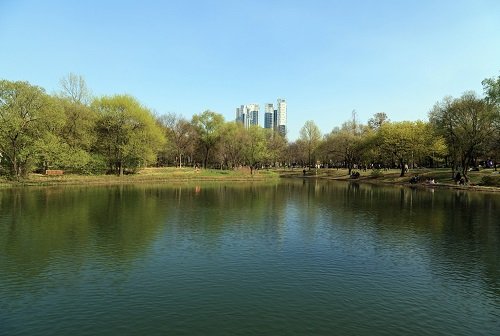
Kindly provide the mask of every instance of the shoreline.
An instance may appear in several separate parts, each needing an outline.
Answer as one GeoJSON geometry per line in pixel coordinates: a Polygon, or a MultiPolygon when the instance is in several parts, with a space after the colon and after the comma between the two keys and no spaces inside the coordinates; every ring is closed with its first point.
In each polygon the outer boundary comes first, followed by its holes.
{"type": "MultiPolygon", "coordinates": [[[[410,183],[409,180],[412,176],[418,175],[423,178],[435,175],[450,175],[450,170],[426,170],[407,173],[404,177],[399,177],[399,170],[391,170],[397,173],[390,173],[386,175],[377,177],[373,177],[368,174],[363,174],[358,178],[351,178],[347,173],[343,175],[329,176],[325,176],[324,174],[314,175],[304,175],[296,173],[287,175],[281,177],[290,178],[296,178],[313,179],[339,181],[343,181],[353,183],[363,183],[376,185],[397,186],[402,186],[411,188],[428,189],[436,188],[443,189],[483,192],[500,192],[500,187],[496,186],[489,186],[479,185],[475,183],[471,183],[466,185],[461,185],[447,181],[452,179],[448,177],[447,179],[442,177],[434,183],[430,183],[426,181],[415,183],[410,183]]],[[[496,175],[500,178],[500,175],[496,175]]]]}
{"type": "MultiPolygon", "coordinates": [[[[26,179],[19,181],[13,181],[0,178],[0,190],[4,189],[24,187],[69,186],[87,185],[91,186],[122,185],[157,183],[222,182],[239,183],[277,181],[283,179],[314,179],[330,181],[339,181],[380,185],[386,185],[403,186],[413,188],[442,188],[467,191],[494,192],[500,192],[500,186],[490,186],[478,185],[477,181],[488,173],[471,172],[471,183],[467,185],[458,185],[452,182],[449,170],[437,169],[425,169],[410,172],[403,177],[399,177],[399,170],[393,170],[386,171],[377,176],[372,176],[371,171],[361,172],[359,178],[352,179],[345,169],[322,169],[306,171],[305,176],[301,169],[256,170],[252,175],[247,169],[230,170],[204,169],[196,170],[189,168],[170,168],[146,168],[135,174],[125,175],[121,177],[113,175],[82,175],[70,174],[54,176],[38,174],[32,174],[26,179]],[[437,183],[419,182],[414,184],[409,183],[409,179],[418,174],[422,179],[429,178],[435,179],[437,183]]],[[[489,172],[494,177],[500,179],[500,174],[489,172]]]]}

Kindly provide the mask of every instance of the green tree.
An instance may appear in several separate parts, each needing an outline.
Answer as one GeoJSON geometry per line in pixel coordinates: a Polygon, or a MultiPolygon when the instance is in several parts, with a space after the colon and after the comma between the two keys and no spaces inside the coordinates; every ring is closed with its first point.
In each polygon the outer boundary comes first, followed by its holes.
{"type": "Polygon", "coordinates": [[[60,110],[53,104],[53,100],[48,96],[42,88],[19,81],[15,82],[0,80],[0,152],[7,164],[11,175],[16,178],[27,175],[33,166],[40,144],[44,142],[50,132],[51,125],[58,123],[61,118],[60,110]]]}
{"type": "Polygon", "coordinates": [[[425,123],[421,121],[411,122],[413,121],[404,121],[402,122],[389,122],[382,124],[378,132],[378,144],[382,151],[391,155],[399,164],[401,171],[400,176],[403,177],[406,171],[405,166],[413,162],[415,157],[424,155],[428,149],[428,138],[425,134],[429,133],[425,123]]]}
{"type": "Polygon", "coordinates": [[[377,112],[379,113],[375,113],[372,118],[369,119],[368,123],[368,127],[369,127],[374,130],[375,130],[379,129],[381,125],[385,123],[390,121],[387,116],[386,113],[382,112],[377,112]]]}
{"type": "Polygon", "coordinates": [[[165,140],[164,136],[151,111],[144,107],[134,98],[128,95],[116,95],[109,97],[104,97],[97,99],[92,103],[92,107],[96,112],[98,116],[96,131],[98,137],[96,146],[99,152],[105,157],[110,171],[122,176],[126,168],[135,169],[155,161],[157,153],[163,144],[165,140]]]}
{"type": "Polygon", "coordinates": [[[53,98],[55,102],[62,112],[61,118],[55,123],[51,124],[52,129],[51,134],[56,137],[45,141],[41,149],[40,147],[39,160],[45,169],[53,167],[80,172],[92,171],[91,163],[95,157],[91,151],[96,141],[96,134],[95,129],[97,118],[96,112],[88,106],[59,96],[53,98]]]}
{"type": "Polygon", "coordinates": [[[288,144],[285,136],[284,136],[277,131],[269,130],[264,130],[266,139],[268,157],[268,161],[271,166],[276,166],[283,162],[285,158],[285,154],[288,144]]]}
{"type": "Polygon", "coordinates": [[[493,105],[484,100],[477,97],[475,93],[471,92],[466,92],[459,98],[455,99],[448,97],[437,103],[430,112],[430,121],[437,131],[445,140],[453,160],[453,172],[460,168],[462,175],[468,181],[467,173],[477,157],[486,152],[488,143],[495,131],[495,126],[496,113],[493,105]]]}
{"type": "Polygon", "coordinates": [[[244,150],[246,135],[246,131],[241,123],[237,122],[227,122],[222,125],[221,130],[221,136],[220,141],[219,152],[221,160],[226,167],[230,168],[234,168],[244,162],[245,155],[244,150]]]}
{"type": "Polygon", "coordinates": [[[198,135],[198,139],[201,146],[203,150],[203,167],[206,168],[208,164],[209,156],[211,152],[218,143],[220,139],[222,126],[224,123],[224,117],[218,113],[211,111],[207,110],[202,113],[198,115],[194,115],[192,119],[192,123],[198,135]]]}
{"type": "Polygon", "coordinates": [[[309,170],[313,164],[312,160],[316,150],[319,146],[321,142],[321,136],[322,138],[321,132],[318,126],[311,120],[308,120],[300,130],[300,136],[299,141],[302,143],[307,154],[307,158],[309,167],[309,170]]]}
{"type": "Polygon", "coordinates": [[[257,167],[258,164],[267,159],[267,155],[266,140],[265,136],[264,129],[259,126],[253,125],[246,129],[243,145],[244,143],[244,153],[246,161],[251,170],[251,174],[253,174],[253,170],[257,167]]]}
{"type": "Polygon", "coordinates": [[[334,128],[331,133],[326,136],[323,148],[322,150],[325,154],[336,162],[342,162],[344,167],[348,168],[348,174],[350,175],[355,166],[360,163],[364,143],[363,140],[363,136],[367,131],[366,127],[357,121],[356,111],[353,111],[351,119],[343,123],[341,127],[334,128]]]}
{"type": "Polygon", "coordinates": [[[493,110],[494,118],[493,116],[492,132],[487,145],[488,149],[487,153],[494,161],[494,166],[496,171],[497,167],[497,163],[500,159],[500,75],[496,78],[489,78],[482,81],[485,97],[486,102],[490,105],[493,110]]]}
{"type": "Polygon", "coordinates": [[[484,79],[482,82],[484,93],[485,93],[487,102],[491,104],[496,105],[498,108],[500,105],[500,74],[497,78],[493,78],[495,77],[484,79]]]}
{"type": "Polygon", "coordinates": [[[327,155],[336,162],[341,161],[348,170],[348,174],[350,175],[355,165],[359,162],[360,156],[360,136],[355,134],[349,130],[345,129],[333,131],[325,137],[325,146],[327,155]]]}

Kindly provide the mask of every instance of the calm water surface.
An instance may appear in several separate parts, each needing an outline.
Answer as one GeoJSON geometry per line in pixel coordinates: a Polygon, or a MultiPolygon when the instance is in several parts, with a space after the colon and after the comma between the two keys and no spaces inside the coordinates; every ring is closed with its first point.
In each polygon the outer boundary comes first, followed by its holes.
{"type": "Polygon", "coordinates": [[[0,190],[0,335],[404,335],[500,335],[500,195],[443,190],[415,190],[408,188],[371,186],[348,183],[287,181],[273,185],[223,184],[87,187],[0,190]]]}

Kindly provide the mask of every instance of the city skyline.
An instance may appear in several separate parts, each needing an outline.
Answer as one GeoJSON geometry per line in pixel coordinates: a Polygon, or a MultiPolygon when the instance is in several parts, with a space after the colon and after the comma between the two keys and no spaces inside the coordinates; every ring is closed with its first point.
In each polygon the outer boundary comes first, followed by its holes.
{"type": "Polygon", "coordinates": [[[278,132],[283,136],[287,136],[287,104],[285,99],[279,98],[278,97],[275,110],[273,103],[266,103],[264,113],[263,124],[259,123],[260,117],[260,104],[254,103],[246,104],[236,108],[236,114],[235,121],[243,124],[245,128],[249,128],[250,126],[255,125],[278,132]]]}
{"type": "Polygon", "coordinates": [[[228,120],[234,120],[234,107],[246,102],[268,103],[269,96],[286,97],[289,107],[287,111],[287,134],[290,141],[297,140],[301,128],[307,120],[315,120],[324,135],[349,119],[355,109],[360,122],[366,123],[376,112],[385,112],[392,121],[427,119],[428,112],[436,102],[449,95],[456,97],[469,90],[482,94],[481,80],[499,75],[500,44],[496,43],[500,29],[500,2],[493,0],[458,0],[403,2],[390,0],[351,2],[331,0],[297,1],[234,1],[226,0],[148,1],[144,4],[129,0],[70,2],[59,0],[36,1],[30,0],[5,0],[0,2],[0,37],[4,47],[0,56],[0,77],[11,81],[20,80],[41,86],[50,94],[60,89],[59,80],[70,73],[82,75],[95,96],[129,93],[158,114],[175,113],[188,119],[206,110],[218,112],[228,120]]]}

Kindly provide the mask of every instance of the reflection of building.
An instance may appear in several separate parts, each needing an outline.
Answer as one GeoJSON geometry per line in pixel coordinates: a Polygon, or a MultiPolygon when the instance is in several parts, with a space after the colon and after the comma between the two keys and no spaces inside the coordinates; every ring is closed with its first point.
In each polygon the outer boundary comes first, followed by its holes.
{"type": "Polygon", "coordinates": [[[236,109],[236,120],[237,122],[241,122],[245,127],[246,128],[250,127],[252,125],[258,125],[259,105],[257,104],[249,104],[247,105],[241,105],[241,107],[237,108],[236,109]]]}

